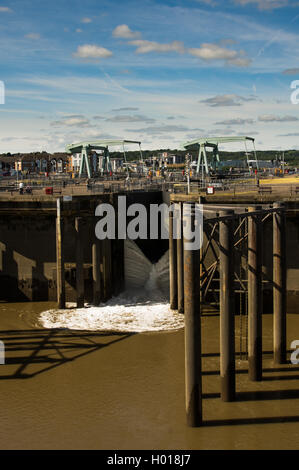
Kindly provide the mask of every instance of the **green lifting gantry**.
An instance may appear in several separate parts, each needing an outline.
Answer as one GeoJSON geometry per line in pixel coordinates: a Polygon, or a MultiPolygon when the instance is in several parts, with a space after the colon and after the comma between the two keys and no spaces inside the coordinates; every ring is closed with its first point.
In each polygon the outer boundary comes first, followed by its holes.
{"type": "Polygon", "coordinates": [[[81,153],[81,157],[79,174],[80,178],[84,171],[84,167],[86,167],[88,178],[91,178],[93,172],[90,163],[89,156],[90,152],[98,150],[102,150],[104,152],[103,157],[103,161],[102,170],[108,170],[110,165],[110,161],[109,146],[122,146],[124,155],[125,161],[126,162],[125,144],[139,144],[140,155],[142,161],[141,142],[137,141],[123,140],[101,140],[99,141],[89,141],[72,144],[66,146],[66,153],[72,154],[81,153]]]}
{"type": "Polygon", "coordinates": [[[255,146],[255,139],[251,137],[243,136],[237,137],[206,137],[187,142],[183,144],[184,148],[188,150],[198,150],[198,157],[197,162],[196,173],[199,174],[201,166],[207,176],[210,174],[210,170],[207,155],[206,148],[213,148],[213,154],[212,167],[216,172],[219,162],[220,162],[218,145],[221,143],[240,142],[244,142],[245,146],[245,151],[248,167],[252,161],[256,164],[256,168],[258,169],[258,163],[255,146]],[[253,148],[254,158],[249,160],[249,153],[247,147],[247,141],[253,142],[253,148]]]}

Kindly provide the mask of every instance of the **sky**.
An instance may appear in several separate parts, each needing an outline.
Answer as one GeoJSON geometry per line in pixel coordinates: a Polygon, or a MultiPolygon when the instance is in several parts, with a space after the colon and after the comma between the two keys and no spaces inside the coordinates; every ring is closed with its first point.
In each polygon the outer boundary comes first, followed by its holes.
{"type": "MultiPolygon", "coordinates": [[[[67,144],[85,140],[124,139],[141,141],[144,149],[181,148],[184,142],[207,136],[231,136],[246,135],[256,138],[256,149],[299,149],[299,0],[84,0],[54,0],[50,2],[43,0],[0,0],[0,80],[5,86],[5,103],[1,102],[1,86],[0,91],[0,152],[64,151],[67,144]]],[[[222,150],[239,150],[241,144],[234,144],[222,150]]]]}

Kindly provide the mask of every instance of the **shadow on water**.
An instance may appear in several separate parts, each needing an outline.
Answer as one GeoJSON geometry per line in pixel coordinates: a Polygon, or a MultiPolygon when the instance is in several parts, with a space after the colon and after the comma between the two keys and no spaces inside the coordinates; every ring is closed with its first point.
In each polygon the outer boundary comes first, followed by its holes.
{"type": "MultiPolygon", "coordinates": [[[[290,423],[299,423],[299,416],[292,415],[292,416],[247,417],[241,418],[217,419],[203,420],[202,426],[206,427],[249,425],[269,424],[290,423]]],[[[235,402],[244,403],[248,402],[271,401],[275,400],[279,401],[299,399],[299,388],[288,388],[290,389],[274,390],[258,390],[237,392],[236,395],[235,402]]],[[[285,367],[277,366],[263,368],[263,373],[269,373],[274,374],[279,372],[285,374],[267,376],[263,375],[262,382],[289,381],[299,380],[299,374],[292,374],[299,371],[299,367],[293,366],[286,362],[285,367]]],[[[210,393],[203,393],[202,396],[203,400],[217,399],[221,401],[221,394],[218,392],[214,392],[210,393]]],[[[220,375],[220,370],[208,370],[202,372],[203,375],[210,376],[220,375]]],[[[248,369],[236,369],[236,374],[248,374],[248,369]]],[[[265,354],[273,354],[273,351],[266,351],[265,354]]],[[[213,354],[208,355],[213,357],[213,354]]]]}
{"type": "Polygon", "coordinates": [[[137,333],[89,332],[85,332],[62,329],[32,329],[28,330],[1,330],[1,340],[5,345],[5,365],[1,366],[0,370],[0,380],[15,379],[25,379],[34,377],[66,363],[77,359],[124,340],[136,334],[137,333]],[[17,366],[16,370],[10,374],[1,372],[7,372],[6,366],[13,366],[17,366]],[[29,371],[29,368],[38,366],[37,370],[29,371]],[[15,351],[23,355],[14,355],[15,351]]]}
{"type": "Polygon", "coordinates": [[[299,416],[278,416],[276,417],[267,417],[245,418],[233,419],[217,420],[213,420],[203,421],[203,426],[209,427],[220,426],[248,425],[267,424],[291,423],[299,423],[299,416]]]}
{"type": "MultiPolygon", "coordinates": [[[[293,390],[287,389],[289,390],[262,391],[240,392],[236,393],[236,397],[235,401],[238,402],[249,401],[272,400],[295,399],[299,398],[299,389],[291,389],[293,390]]],[[[204,399],[213,399],[221,397],[220,393],[216,392],[217,393],[207,393],[202,395],[204,399]]]]}
{"type": "MultiPolygon", "coordinates": [[[[225,419],[207,420],[203,420],[202,425],[206,427],[228,426],[251,425],[268,424],[291,423],[299,423],[299,416],[269,416],[267,417],[250,417],[225,419]]],[[[299,389],[289,389],[287,390],[262,391],[242,392],[237,392],[235,402],[258,401],[298,399],[299,397],[299,389]]],[[[220,393],[207,393],[203,395],[203,399],[220,399],[221,397],[220,393]]]]}

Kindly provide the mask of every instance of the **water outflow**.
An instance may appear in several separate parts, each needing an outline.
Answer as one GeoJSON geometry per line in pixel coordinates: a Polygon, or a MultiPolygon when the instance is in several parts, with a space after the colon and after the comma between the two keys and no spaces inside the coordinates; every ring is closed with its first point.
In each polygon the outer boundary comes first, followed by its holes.
{"type": "Polygon", "coordinates": [[[169,265],[168,261],[169,253],[165,253],[156,264],[152,264],[133,241],[125,240],[125,291],[107,302],[96,306],[86,304],[84,308],[74,308],[69,304],[68,310],[49,310],[41,314],[39,320],[41,325],[46,328],[65,328],[79,330],[98,330],[102,331],[135,332],[166,331],[179,329],[184,326],[184,315],[171,311],[168,300],[169,292],[169,265]]]}
{"type": "Polygon", "coordinates": [[[126,290],[131,291],[137,289],[144,289],[147,295],[154,293],[155,296],[159,296],[163,295],[167,297],[169,289],[169,255],[168,251],[163,255],[157,263],[153,264],[149,261],[135,242],[126,239],[125,244],[125,253],[124,257],[125,263],[125,284],[126,290]]]}

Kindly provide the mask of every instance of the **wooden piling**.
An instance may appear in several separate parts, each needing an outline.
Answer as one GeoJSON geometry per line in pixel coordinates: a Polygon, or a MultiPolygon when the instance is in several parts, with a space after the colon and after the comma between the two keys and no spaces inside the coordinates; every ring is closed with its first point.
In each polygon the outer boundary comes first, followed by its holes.
{"type": "Polygon", "coordinates": [[[170,290],[170,308],[177,311],[178,305],[178,299],[177,286],[178,288],[177,279],[177,241],[174,237],[174,215],[172,211],[170,211],[169,216],[169,268],[170,290]]]}
{"type": "Polygon", "coordinates": [[[234,302],[234,257],[233,234],[233,217],[232,219],[233,211],[220,211],[220,217],[228,217],[224,220],[220,221],[220,234],[219,238],[220,252],[220,365],[221,387],[221,397],[223,401],[234,401],[235,397],[235,342],[234,317],[235,313],[234,302]]]}
{"type": "Polygon", "coordinates": [[[99,304],[101,300],[101,241],[96,238],[94,235],[94,239],[92,245],[92,263],[93,285],[93,301],[94,305],[99,305],[99,304]]]}
{"type": "Polygon", "coordinates": [[[80,217],[76,217],[75,221],[76,241],[76,288],[77,304],[77,308],[84,307],[84,257],[83,252],[84,254],[83,245],[83,219],[80,217]]]}
{"type": "MultiPolygon", "coordinates": [[[[184,239],[184,302],[185,324],[185,392],[186,408],[187,424],[192,427],[196,427],[202,425],[202,387],[201,364],[201,329],[200,306],[199,271],[199,250],[187,250],[185,245],[191,241],[184,239]]],[[[192,204],[191,223],[194,228],[195,210],[194,203],[192,204]]]]}
{"type": "Polygon", "coordinates": [[[184,313],[184,251],[183,228],[183,205],[181,202],[179,205],[180,214],[181,228],[181,236],[177,240],[177,293],[178,313],[184,313]]]}
{"type": "MultiPolygon", "coordinates": [[[[261,217],[258,215],[248,217],[248,356],[249,378],[253,381],[260,381],[262,378],[262,242],[261,217]]],[[[253,212],[260,208],[249,207],[249,212],[253,212]]]]}
{"type": "Polygon", "coordinates": [[[286,244],[285,211],[283,203],[275,203],[273,207],[279,210],[273,214],[273,338],[274,360],[275,364],[282,364],[286,362],[286,244]]]}
{"type": "Polygon", "coordinates": [[[56,255],[57,277],[57,304],[59,309],[65,309],[65,281],[64,258],[64,223],[63,218],[61,214],[62,208],[62,203],[60,198],[58,198],[57,201],[56,231],[56,255]]]}

